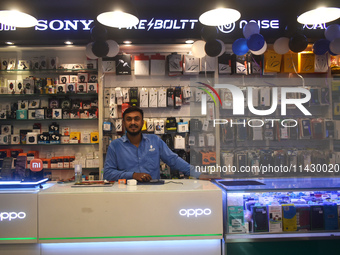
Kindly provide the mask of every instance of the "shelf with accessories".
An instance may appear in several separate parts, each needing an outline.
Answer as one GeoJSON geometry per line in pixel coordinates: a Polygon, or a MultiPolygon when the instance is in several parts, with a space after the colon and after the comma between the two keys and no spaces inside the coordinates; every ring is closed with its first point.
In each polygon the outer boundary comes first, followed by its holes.
{"type": "MultiPolygon", "coordinates": [[[[83,170],[99,173],[103,161],[102,156],[99,152],[101,140],[98,133],[99,113],[98,101],[100,97],[98,89],[101,83],[98,77],[102,71],[97,68],[97,60],[87,60],[84,51],[84,47],[40,47],[22,48],[18,47],[14,49],[0,49],[1,57],[0,84],[0,119],[1,123],[0,144],[0,152],[7,151],[14,161],[18,155],[11,154],[11,152],[20,150],[23,154],[33,151],[41,151],[35,158],[50,158],[62,155],[74,155],[80,158],[90,153],[96,153],[99,163],[93,168],[87,168],[84,161],[83,170]],[[60,130],[49,129],[54,124],[60,125],[60,130]],[[7,61],[8,66],[4,67],[3,61],[7,61]],[[69,142],[76,139],[75,143],[69,142]]],[[[62,170],[72,177],[73,167],[44,168],[44,170],[62,170]]],[[[58,173],[52,177],[58,179],[58,173]]]]}

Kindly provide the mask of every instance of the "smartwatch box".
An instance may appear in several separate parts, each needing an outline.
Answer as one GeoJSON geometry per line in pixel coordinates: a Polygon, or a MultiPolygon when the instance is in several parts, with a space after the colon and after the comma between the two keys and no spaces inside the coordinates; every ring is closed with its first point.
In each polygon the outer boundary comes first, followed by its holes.
{"type": "Polygon", "coordinates": [[[38,134],[34,132],[28,132],[26,136],[26,144],[37,144],[38,134]]]}
{"type": "Polygon", "coordinates": [[[28,117],[28,111],[26,110],[17,110],[16,113],[16,119],[19,120],[26,120],[28,117]]]}

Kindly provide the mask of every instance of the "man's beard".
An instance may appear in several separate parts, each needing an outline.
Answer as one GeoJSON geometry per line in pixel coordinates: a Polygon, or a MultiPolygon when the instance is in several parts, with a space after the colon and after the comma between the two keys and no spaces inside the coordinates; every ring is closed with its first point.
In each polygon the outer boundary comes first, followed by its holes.
{"type": "Polygon", "coordinates": [[[136,136],[140,134],[142,129],[141,127],[138,131],[132,132],[127,129],[126,130],[128,134],[132,136],[136,136]]]}

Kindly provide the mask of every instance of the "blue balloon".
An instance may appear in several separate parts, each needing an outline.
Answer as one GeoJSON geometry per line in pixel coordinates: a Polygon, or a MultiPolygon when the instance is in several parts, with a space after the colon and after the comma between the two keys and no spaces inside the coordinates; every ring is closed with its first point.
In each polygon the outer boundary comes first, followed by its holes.
{"type": "Polygon", "coordinates": [[[233,50],[234,54],[239,55],[245,55],[249,50],[248,46],[247,45],[247,40],[244,38],[240,38],[236,40],[232,45],[232,52],[233,50]]]}
{"type": "Polygon", "coordinates": [[[252,34],[247,40],[247,45],[249,49],[253,51],[257,51],[263,48],[263,47],[265,43],[264,37],[260,34],[252,34]]]}
{"type": "Polygon", "coordinates": [[[260,28],[258,24],[254,22],[250,22],[246,24],[243,28],[243,34],[246,39],[248,39],[251,35],[255,34],[259,34],[260,30],[260,28]]]}
{"type": "Polygon", "coordinates": [[[315,42],[313,46],[313,50],[314,54],[319,55],[324,55],[325,53],[329,51],[329,49],[330,41],[329,41],[326,39],[320,39],[315,42]]]}

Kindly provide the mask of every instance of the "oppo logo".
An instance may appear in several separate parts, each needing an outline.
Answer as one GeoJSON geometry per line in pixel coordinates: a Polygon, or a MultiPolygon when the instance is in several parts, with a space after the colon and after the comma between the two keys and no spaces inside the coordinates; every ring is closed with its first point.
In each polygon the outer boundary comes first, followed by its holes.
{"type": "Polygon", "coordinates": [[[0,221],[11,221],[15,219],[22,219],[26,218],[26,213],[24,212],[0,212],[0,221]]]}
{"type": "Polygon", "coordinates": [[[181,209],[179,212],[180,215],[183,216],[189,217],[193,216],[196,217],[205,215],[207,216],[211,214],[213,212],[208,208],[204,209],[181,209]]]}

